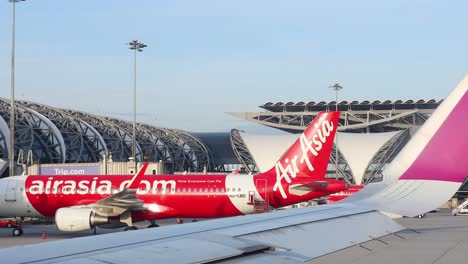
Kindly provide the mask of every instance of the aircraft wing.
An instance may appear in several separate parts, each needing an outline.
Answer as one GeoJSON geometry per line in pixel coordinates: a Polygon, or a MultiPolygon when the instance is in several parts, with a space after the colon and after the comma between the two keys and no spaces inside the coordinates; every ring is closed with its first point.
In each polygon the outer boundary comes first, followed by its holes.
{"type": "Polygon", "coordinates": [[[136,198],[136,189],[124,189],[124,190],[98,201],[85,207],[90,207],[95,209],[102,214],[108,209],[115,213],[120,214],[127,210],[137,211],[141,210],[145,210],[142,201],[136,198]]]}
{"type": "Polygon", "coordinates": [[[54,262],[69,263],[202,263],[255,255],[255,262],[263,262],[267,260],[271,263],[299,263],[336,250],[369,240],[373,237],[379,237],[405,229],[389,218],[376,211],[347,204],[334,204],[325,206],[309,207],[293,210],[283,210],[269,213],[203,221],[193,223],[121,233],[117,233],[59,241],[0,250],[0,254],[6,263],[49,263],[54,262]]]}
{"type": "Polygon", "coordinates": [[[131,180],[127,187],[121,191],[113,194],[94,203],[84,206],[79,207],[88,207],[92,208],[97,212],[102,215],[109,216],[116,216],[128,211],[138,211],[145,210],[142,201],[136,198],[136,194],[140,183],[149,164],[145,162],[138,172],[134,176],[131,180]]]}

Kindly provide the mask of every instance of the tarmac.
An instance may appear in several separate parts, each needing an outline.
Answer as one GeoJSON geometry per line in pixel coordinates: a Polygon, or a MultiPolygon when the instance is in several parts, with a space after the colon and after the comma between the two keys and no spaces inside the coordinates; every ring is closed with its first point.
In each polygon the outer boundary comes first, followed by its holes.
{"type": "MultiPolygon", "coordinates": [[[[22,226],[24,234],[19,237],[13,237],[12,234],[13,228],[0,228],[0,248],[25,245],[29,244],[42,243],[50,241],[60,240],[87,236],[91,236],[116,232],[123,232],[123,228],[113,229],[108,229],[96,228],[96,234],[94,234],[94,230],[82,231],[83,232],[67,233],[58,231],[55,225],[37,224],[25,224],[22,226]]],[[[176,219],[167,219],[156,222],[161,226],[176,224],[176,219]]],[[[149,224],[149,222],[139,222],[134,225],[140,229],[146,228],[149,224]]],[[[185,222],[192,220],[190,219],[184,219],[185,222]]]]}
{"type": "Polygon", "coordinates": [[[342,250],[315,259],[307,263],[319,264],[330,263],[339,264],[343,263],[350,264],[354,263],[365,264],[409,263],[414,264],[449,264],[468,263],[468,216],[452,216],[449,210],[443,210],[433,213],[429,213],[423,218],[401,218],[395,220],[408,229],[395,234],[390,235],[364,243],[342,250]]]}
{"type": "MultiPolygon", "coordinates": [[[[395,234],[376,239],[311,260],[307,263],[320,264],[328,263],[345,264],[357,263],[364,264],[408,263],[415,264],[425,264],[429,263],[440,264],[468,263],[468,216],[452,216],[448,210],[427,214],[425,218],[401,218],[395,220],[408,229],[395,234]]],[[[58,231],[54,225],[24,225],[24,235],[20,237],[11,237],[12,229],[0,228],[0,248],[58,240],[86,236],[94,236],[93,231],[88,231],[76,233],[63,233],[58,231]],[[46,238],[42,239],[45,231],[46,238]]],[[[97,235],[112,232],[119,232],[124,229],[103,229],[97,228],[97,235]]],[[[175,218],[157,222],[161,225],[175,224],[175,218]]],[[[137,223],[140,228],[146,227],[148,223],[137,223]]],[[[340,239],[338,234],[335,239],[340,239]]]]}

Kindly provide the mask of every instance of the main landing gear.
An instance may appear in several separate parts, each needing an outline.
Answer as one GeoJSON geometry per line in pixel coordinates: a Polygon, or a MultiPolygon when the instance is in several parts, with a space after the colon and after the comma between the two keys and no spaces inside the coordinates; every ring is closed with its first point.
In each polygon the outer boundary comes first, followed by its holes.
{"type": "Polygon", "coordinates": [[[128,226],[124,228],[124,231],[128,231],[137,230],[139,229],[135,226],[128,226]]]}
{"type": "MultiPolygon", "coordinates": [[[[152,228],[159,227],[158,223],[157,225],[155,221],[156,220],[149,220],[150,224],[146,227],[148,228],[152,228]]],[[[134,226],[128,226],[124,228],[124,231],[138,230],[138,227],[134,226]]]]}
{"type": "Polygon", "coordinates": [[[18,226],[14,228],[12,232],[12,235],[15,237],[22,236],[23,234],[23,229],[19,226],[18,226]]]}
{"type": "Polygon", "coordinates": [[[150,225],[146,228],[150,228],[159,227],[158,223],[157,225],[155,221],[156,220],[150,220],[150,225]]]}

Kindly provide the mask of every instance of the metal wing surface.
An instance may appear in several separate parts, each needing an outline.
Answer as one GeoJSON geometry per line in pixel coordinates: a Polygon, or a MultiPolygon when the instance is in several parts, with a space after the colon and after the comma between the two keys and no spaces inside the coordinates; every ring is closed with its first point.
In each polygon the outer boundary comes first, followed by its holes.
{"type": "Polygon", "coordinates": [[[322,206],[280,211],[270,213],[211,220],[194,223],[127,232],[72,239],[5,249],[0,251],[0,256],[5,263],[143,263],[196,263],[201,263],[232,258],[249,254],[274,254],[268,257],[301,262],[343,248],[367,241],[372,237],[379,237],[404,229],[392,220],[376,211],[345,204],[322,206]],[[336,239],[341,238],[346,233],[346,239],[336,239]],[[353,230],[348,229],[352,224],[353,230]]]}

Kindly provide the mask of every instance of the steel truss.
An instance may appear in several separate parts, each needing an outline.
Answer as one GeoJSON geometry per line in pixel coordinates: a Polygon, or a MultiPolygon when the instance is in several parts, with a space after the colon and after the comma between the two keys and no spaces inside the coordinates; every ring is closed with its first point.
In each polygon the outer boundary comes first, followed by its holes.
{"type": "Polygon", "coordinates": [[[363,178],[363,183],[366,184],[374,181],[378,181],[382,180],[382,172],[385,165],[391,162],[395,157],[411,138],[410,133],[410,129],[406,129],[397,134],[384,144],[380,149],[374,156],[369,163],[365,174],[363,178]]]}
{"type": "MultiPolygon", "coordinates": [[[[15,106],[15,157],[15,161],[21,153],[28,153],[25,155],[32,155],[33,161],[30,162],[49,163],[60,163],[65,161],[66,159],[64,140],[58,129],[51,121],[41,114],[20,104],[16,103],[15,106]]],[[[9,123],[10,100],[0,99],[0,114],[5,122],[9,123]]],[[[6,152],[4,155],[9,156],[6,152]]]]}
{"type": "MultiPolygon", "coordinates": [[[[107,148],[109,156],[111,153],[113,161],[128,161],[128,158],[132,156],[131,153],[132,135],[123,128],[117,124],[113,122],[109,118],[97,116],[87,113],[79,111],[69,110],[63,110],[67,113],[71,115],[84,121],[92,126],[101,136],[107,148]]],[[[136,160],[138,161],[142,160],[141,154],[142,152],[138,142],[136,144],[136,160]]]]}
{"type": "Polygon", "coordinates": [[[332,150],[330,155],[329,164],[333,166],[333,171],[328,171],[327,173],[327,177],[330,178],[335,178],[337,174],[339,179],[343,179],[346,183],[351,184],[355,184],[355,181],[348,163],[338,148],[338,167],[337,169],[335,165],[336,163],[336,146],[337,145],[333,144],[332,150]]]}
{"type": "MultiPolygon", "coordinates": [[[[434,102],[426,105],[410,104],[402,104],[397,107],[394,105],[384,109],[377,107],[366,101],[362,102],[367,104],[367,110],[358,110],[364,107],[358,108],[351,104],[345,105],[339,105],[339,111],[341,111],[339,132],[356,132],[360,133],[365,132],[370,133],[396,131],[422,125],[434,111],[440,102],[434,102]]],[[[260,112],[230,113],[230,114],[243,119],[289,132],[294,133],[302,132],[307,126],[322,111],[334,111],[336,106],[333,102],[328,105],[322,105],[318,110],[311,110],[303,105],[304,111],[297,111],[293,112],[289,110],[299,110],[298,107],[294,108],[287,105],[281,107],[284,111],[273,108],[276,111],[260,112]]]]}
{"type": "Polygon", "coordinates": [[[192,171],[201,171],[214,169],[213,158],[212,160],[211,155],[207,147],[196,137],[184,131],[176,129],[166,129],[169,131],[178,139],[177,141],[180,148],[184,150],[185,158],[184,165],[187,166],[185,170],[192,171]]]}
{"type": "Polygon", "coordinates": [[[19,104],[40,113],[45,116],[59,129],[65,143],[66,155],[65,162],[69,163],[84,162],[97,162],[108,152],[104,140],[101,136],[92,126],[80,119],[74,117],[65,111],[36,103],[30,102],[22,101],[17,103],[19,104]]]}
{"type": "MultiPolygon", "coordinates": [[[[132,133],[132,126],[130,122],[114,118],[98,116],[80,111],[55,108],[30,101],[16,101],[15,132],[15,159],[22,163],[57,163],[96,162],[105,157],[112,156],[113,161],[127,161],[131,155],[132,133]],[[32,160],[25,160],[32,156],[32,160]]],[[[182,130],[160,128],[139,123],[136,128],[136,161],[163,161],[166,165],[167,172],[184,171],[200,172],[204,170],[214,170],[216,166],[209,150],[200,139],[182,130]]],[[[9,146],[9,130],[8,126],[10,106],[10,100],[0,98],[0,159],[8,160],[9,146]]]]}
{"type": "MultiPolygon", "coordinates": [[[[5,162],[8,158],[9,150],[10,149],[9,138],[9,129],[8,124],[3,118],[3,116],[1,116],[0,121],[0,159],[4,160],[5,162]]],[[[1,103],[0,105],[1,107],[1,103]]]]}
{"type": "Polygon", "coordinates": [[[257,167],[256,163],[246,145],[242,138],[238,129],[232,129],[230,133],[230,138],[231,146],[237,159],[238,159],[246,170],[248,172],[252,172],[257,171],[257,167]]]}

